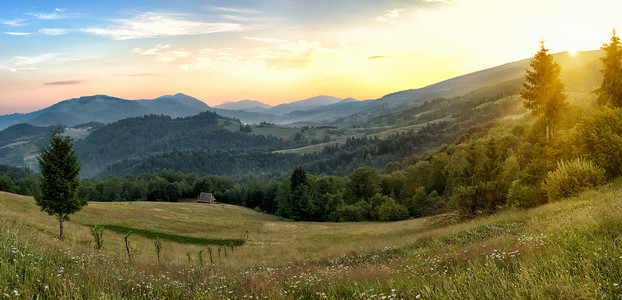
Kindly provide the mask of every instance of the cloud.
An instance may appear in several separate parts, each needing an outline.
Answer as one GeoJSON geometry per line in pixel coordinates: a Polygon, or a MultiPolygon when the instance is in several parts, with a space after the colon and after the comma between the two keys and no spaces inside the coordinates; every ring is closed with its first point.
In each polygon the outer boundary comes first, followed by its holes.
{"type": "Polygon", "coordinates": [[[244,39],[255,41],[263,42],[268,43],[287,43],[287,41],[285,40],[275,39],[269,38],[251,37],[244,37],[244,39]]]}
{"type": "Polygon", "coordinates": [[[376,17],[376,20],[383,23],[392,24],[397,24],[397,23],[401,17],[401,12],[405,10],[403,9],[396,9],[392,10],[388,10],[387,13],[381,16],[376,17]]]}
{"type": "Polygon", "coordinates": [[[65,54],[66,53],[48,53],[50,54],[45,54],[37,56],[32,57],[20,56],[13,57],[11,60],[11,64],[15,66],[17,66],[32,65],[41,63],[52,60],[53,59],[65,54]]]}
{"type": "MultiPolygon", "coordinates": [[[[315,65],[321,61],[331,60],[331,58],[341,53],[348,52],[347,46],[341,44],[336,47],[325,47],[321,42],[304,40],[290,41],[277,39],[256,37],[245,37],[245,39],[265,43],[269,45],[255,48],[251,54],[253,59],[263,62],[264,66],[268,68],[280,70],[291,69],[303,69],[315,65]]],[[[331,66],[325,66],[327,69],[331,66]]]]}
{"type": "Polygon", "coordinates": [[[22,71],[29,70],[35,70],[40,69],[40,65],[46,65],[88,59],[96,56],[67,56],[67,53],[49,53],[36,56],[15,56],[10,59],[4,63],[0,70],[8,70],[12,72],[22,71]]]}
{"type": "Polygon", "coordinates": [[[8,26],[17,27],[25,25],[24,20],[21,19],[9,20],[0,19],[0,24],[6,25],[8,26]]]}
{"type": "Polygon", "coordinates": [[[366,59],[370,60],[379,59],[388,58],[388,56],[371,56],[373,57],[369,57],[366,59]]]}
{"type": "Polygon", "coordinates": [[[84,32],[108,37],[114,40],[122,40],[168,36],[198,35],[221,32],[242,31],[242,25],[237,23],[219,22],[209,23],[183,19],[184,15],[164,14],[160,14],[151,12],[138,15],[131,19],[120,19],[114,21],[115,25],[104,27],[94,27],[83,29],[84,32]]]}
{"type": "Polygon", "coordinates": [[[63,81],[47,82],[43,85],[61,86],[66,85],[74,85],[81,84],[84,82],[81,80],[69,80],[67,81],[63,81]]]}
{"type": "Polygon", "coordinates": [[[19,36],[25,36],[30,35],[33,33],[21,32],[3,32],[8,35],[19,36]]]}
{"type": "Polygon", "coordinates": [[[168,44],[157,44],[154,48],[148,49],[135,48],[130,51],[130,53],[137,54],[145,56],[152,55],[156,56],[158,60],[165,62],[172,62],[179,59],[184,58],[190,55],[190,53],[185,51],[175,50],[168,50],[172,47],[168,44]]]}
{"type": "Polygon", "coordinates": [[[41,33],[45,35],[56,36],[63,35],[67,33],[68,31],[67,29],[55,28],[45,28],[38,31],[41,33]]]}
{"type": "Polygon", "coordinates": [[[247,23],[259,23],[264,22],[267,20],[263,18],[251,17],[249,17],[233,15],[223,15],[219,17],[222,19],[236,22],[247,23]]]}
{"type": "Polygon", "coordinates": [[[64,13],[68,10],[66,9],[56,8],[53,12],[49,13],[26,13],[26,15],[34,16],[35,17],[41,20],[56,20],[61,19],[72,18],[80,16],[80,14],[74,13],[64,13]]]}
{"type": "Polygon", "coordinates": [[[246,14],[258,14],[262,12],[257,10],[251,9],[244,9],[234,8],[224,7],[210,6],[209,9],[211,10],[227,12],[233,13],[246,14]]]}
{"type": "Polygon", "coordinates": [[[18,71],[16,70],[18,69],[9,67],[1,65],[0,66],[0,70],[8,71],[12,73],[14,73],[18,71]]]}
{"type": "Polygon", "coordinates": [[[314,54],[320,51],[322,47],[320,42],[314,41],[299,40],[295,42],[269,38],[245,37],[246,39],[270,44],[270,47],[259,47],[254,49],[254,57],[264,62],[266,67],[278,69],[303,68],[310,64],[312,62],[314,54]]]}
{"type": "Polygon", "coordinates": [[[194,60],[185,64],[180,65],[180,68],[187,71],[191,70],[202,69],[206,69],[215,64],[213,60],[207,57],[196,57],[194,60]]]}

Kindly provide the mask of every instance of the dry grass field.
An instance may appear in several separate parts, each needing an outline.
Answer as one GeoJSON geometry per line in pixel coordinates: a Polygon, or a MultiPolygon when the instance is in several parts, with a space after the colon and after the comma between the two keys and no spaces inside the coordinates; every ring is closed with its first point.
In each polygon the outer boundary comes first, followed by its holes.
{"type": "Polygon", "coordinates": [[[327,223],[293,222],[239,207],[221,204],[169,203],[136,202],[132,203],[91,203],[66,223],[66,239],[60,242],[55,238],[58,230],[56,221],[38,210],[32,198],[0,193],[0,224],[4,230],[0,233],[0,296],[47,299],[119,298],[142,299],[260,298],[307,299],[413,299],[574,299],[619,298],[622,294],[622,182],[617,182],[574,198],[527,210],[506,209],[494,215],[450,223],[437,223],[438,219],[419,219],[388,223],[327,223]],[[215,245],[183,244],[162,240],[162,255],[158,262],[153,239],[131,234],[132,259],[127,258],[124,242],[125,234],[104,230],[102,251],[93,250],[93,239],[87,224],[118,225],[129,228],[201,238],[248,238],[242,246],[232,248],[215,245]]]}

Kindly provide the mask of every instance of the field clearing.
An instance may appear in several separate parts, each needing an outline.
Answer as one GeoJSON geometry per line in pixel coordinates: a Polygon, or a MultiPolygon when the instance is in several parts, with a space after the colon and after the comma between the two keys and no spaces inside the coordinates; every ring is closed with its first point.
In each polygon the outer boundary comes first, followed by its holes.
{"type": "Polygon", "coordinates": [[[293,222],[239,207],[217,204],[135,202],[131,203],[91,203],[66,223],[66,241],[54,240],[58,230],[56,221],[38,210],[32,198],[0,192],[0,224],[4,230],[0,234],[0,294],[12,295],[16,293],[25,298],[109,298],[241,299],[245,298],[294,299],[413,299],[585,299],[622,298],[622,180],[575,197],[528,210],[505,209],[496,214],[454,223],[437,223],[432,219],[419,219],[390,223],[327,223],[293,222]],[[190,236],[238,238],[248,232],[248,242],[233,249],[202,245],[189,245],[163,241],[162,256],[158,263],[152,240],[130,234],[133,259],[127,260],[122,234],[104,230],[104,246],[101,252],[95,251],[88,227],[82,224],[114,224],[190,236]],[[207,250],[212,249],[212,264],[207,250]]]}
{"type": "MultiPolygon", "coordinates": [[[[85,245],[92,242],[88,225],[120,225],[126,227],[201,238],[240,238],[248,232],[249,238],[245,245],[238,250],[247,260],[242,264],[238,261],[229,262],[239,266],[248,267],[260,263],[270,262],[271,266],[301,262],[311,259],[316,260],[350,251],[374,251],[382,249],[385,245],[361,244],[362,240],[382,236],[384,240],[399,246],[410,241],[405,238],[425,228],[423,219],[403,221],[392,223],[332,223],[292,222],[270,215],[256,212],[247,208],[224,204],[212,205],[186,202],[176,203],[148,202],[90,202],[84,209],[71,217],[71,221],[65,223],[68,240],[85,245]]],[[[14,195],[0,193],[0,210],[11,212],[10,216],[20,218],[32,214],[23,220],[50,234],[57,234],[58,226],[56,218],[38,211],[33,198],[17,196],[11,201],[7,201],[7,197],[14,195]]],[[[186,252],[179,250],[186,247],[199,249],[197,245],[192,246],[163,242],[164,248],[169,250],[169,258],[182,262],[187,259],[186,252]]],[[[109,242],[104,248],[122,255],[124,235],[105,230],[106,239],[112,239],[118,244],[115,248],[109,242]]],[[[135,247],[141,254],[155,258],[150,240],[138,236],[134,237],[141,247],[135,247]]]]}

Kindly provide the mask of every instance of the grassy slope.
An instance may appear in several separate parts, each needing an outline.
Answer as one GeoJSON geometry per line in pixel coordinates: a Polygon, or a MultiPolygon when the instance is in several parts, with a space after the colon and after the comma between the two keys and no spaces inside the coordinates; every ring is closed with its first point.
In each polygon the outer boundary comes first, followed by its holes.
{"type": "Polygon", "coordinates": [[[257,296],[273,298],[382,298],[411,298],[419,295],[425,298],[488,299],[492,298],[521,299],[545,298],[568,299],[618,298],[622,296],[622,182],[617,182],[574,198],[523,211],[509,209],[495,215],[451,225],[433,225],[429,218],[390,223],[324,223],[290,222],[242,208],[225,205],[201,205],[190,203],[91,203],[66,224],[68,237],[63,243],[53,239],[58,227],[53,218],[38,212],[31,198],[0,193],[0,224],[4,229],[0,234],[0,292],[13,297],[15,291],[26,298],[38,293],[43,298],[149,298],[207,298],[257,296]],[[103,224],[122,224],[133,227],[200,237],[239,237],[248,229],[250,241],[219,259],[213,246],[214,265],[210,265],[206,246],[163,243],[163,259],[158,265],[151,240],[135,236],[130,237],[136,255],[130,264],[123,253],[123,235],[105,231],[102,253],[92,251],[88,228],[79,224],[95,222],[103,224]],[[202,250],[204,263],[198,263],[198,252],[202,250]],[[187,262],[187,253],[191,254],[191,263],[187,262]]]}

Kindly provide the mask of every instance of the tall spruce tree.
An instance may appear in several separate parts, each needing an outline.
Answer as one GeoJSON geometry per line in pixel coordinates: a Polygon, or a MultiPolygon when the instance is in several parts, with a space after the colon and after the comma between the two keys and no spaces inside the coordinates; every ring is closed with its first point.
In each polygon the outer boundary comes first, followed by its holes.
{"type": "Polygon", "coordinates": [[[601,58],[604,67],[599,71],[603,74],[603,79],[600,87],[593,92],[597,94],[597,103],[600,105],[614,108],[618,107],[622,107],[622,45],[620,42],[620,38],[616,36],[616,32],[615,28],[609,44],[605,43],[602,45],[601,49],[605,51],[606,56],[601,58]]]}
{"type": "Polygon", "coordinates": [[[69,214],[72,214],[80,210],[88,202],[84,199],[80,199],[76,197],[76,193],[79,183],[78,177],[81,167],[77,160],[78,155],[74,146],[73,141],[70,137],[61,137],[63,131],[60,126],[52,132],[48,144],[40,149],[40,154],[37,158],[42,178],[40,184],[41,190],[41,194],[35,196],[36,204],[44,211],[51,215],[56,215],[59,221],[60,239],[63,239],[63,221],[67,219],[69,214]]]}
{"type": "Polygon", "coordinates": [[[559,113],[567,106],[564,85],[561,81],[561,67],[554,61],[553,57],[544,46],[544,41],[541,41],[540,49],[530,61],[529,65],[534,70],[526,70],[525,80],[521,94],[524,100],[524,106],[532,111],[533,115],[539,115],[544,119],[546,140],[549,141],[554,133],[555,126],[558,120],[559,113]]]}

